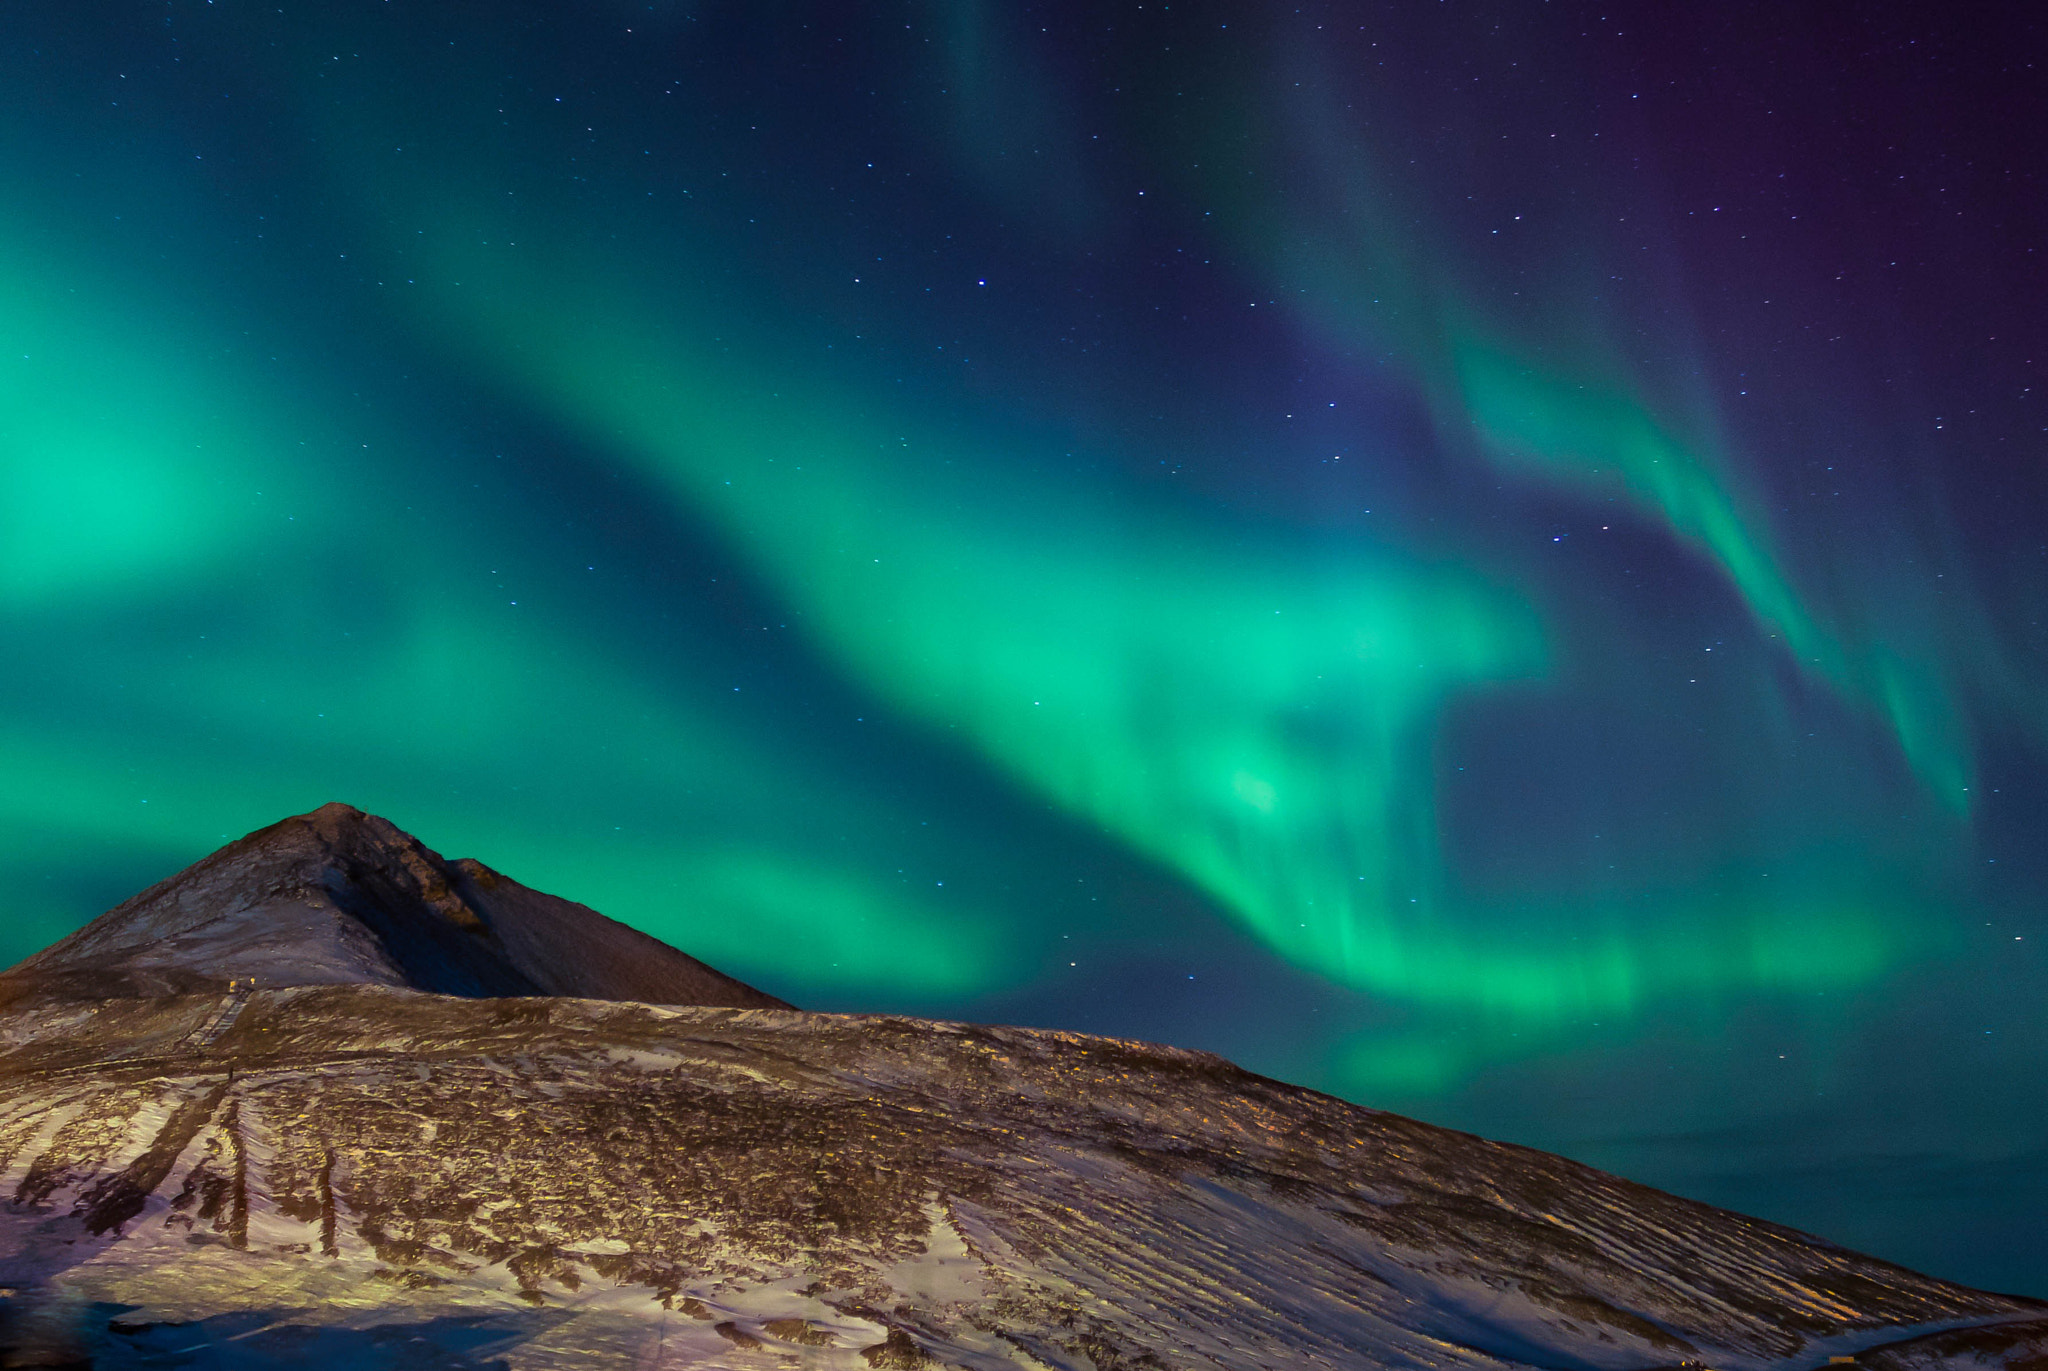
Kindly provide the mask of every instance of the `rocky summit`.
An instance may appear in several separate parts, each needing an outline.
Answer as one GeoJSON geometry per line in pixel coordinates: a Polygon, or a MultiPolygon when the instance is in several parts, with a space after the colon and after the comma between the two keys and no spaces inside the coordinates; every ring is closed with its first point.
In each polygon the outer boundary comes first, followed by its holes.
{"type": "Polygon", "coordinates": [[[577,904],[529,889],[472,859],[446,861],[387,821],[339,803],[248,835],[126,902],[0,976],[0,1006],[147,998],[327,984],[378,985],[468,998],[562,996],[668,1004],[787,1009],[788,1004],[734,980],[658,940],[577,904]]]}
{"type": "Polygon", "coordinates": [[[1066,1033],[799,1011],[584,907],[529,890],[473,861],[446,862],[383,820],[335,804],[251,835],[133,899],[0,977],[0,1361],[13,1366],[517,1368],[961,1368],[966,1371],[1423,1367],[1619,1371],[1678,1366],[1806,1371],[1846,1360],[1880,1371],[2048,1370],[2048,1305],[1940,1282],[1775,1225],[1673,1197],[1557,1157],[1445,1130],[1262,1078],[1205,1053],[1066,1033]]]}

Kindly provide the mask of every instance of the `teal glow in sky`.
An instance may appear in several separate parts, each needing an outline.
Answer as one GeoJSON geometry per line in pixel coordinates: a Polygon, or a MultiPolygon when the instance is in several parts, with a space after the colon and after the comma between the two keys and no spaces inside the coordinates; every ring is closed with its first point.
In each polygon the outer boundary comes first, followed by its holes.
{"type": "Polygon", "coordinates": [[[243,831],[337,798],[657,934],[798,1004],[1044,1023],[1212,1047],[1272,1075],[1570,1154],[1976,1283],[2048,1291],[2024,1216],[2044,1207],[2041,993],[2048,522],[2039,403],[2039,193],[2000,173],[2029,99],[2006,43],[1864,15],[1853,82],[1833,34],[1759,8],[1785,66],[1683,21],[1632,34],[1587,11],[904,7],[882,11],[606,3],[524,10],[222,4],[89,5],[22,20],[0,50],[0,473],[0,806],[12,960],[243,831]],[[1974,74],[1978,100],[1917,122],[1929,54],[1974,74]]]}

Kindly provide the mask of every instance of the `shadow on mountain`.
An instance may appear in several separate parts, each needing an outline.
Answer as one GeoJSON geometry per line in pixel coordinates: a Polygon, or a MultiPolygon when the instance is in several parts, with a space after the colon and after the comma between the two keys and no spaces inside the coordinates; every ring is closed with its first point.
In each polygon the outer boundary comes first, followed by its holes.
{"type": "Polygon", "coordinates": [[[468,998],[556,996],[747,1008],[790,1007],[668,945],[584,906],[528,888],[472,859],[446,860],[382,818],[333,802],[250,834],[148,889],[0,975],[0,1007],[23,1008],[60,1003],[218,993],[242,987],[373,983],[468,998]]]}

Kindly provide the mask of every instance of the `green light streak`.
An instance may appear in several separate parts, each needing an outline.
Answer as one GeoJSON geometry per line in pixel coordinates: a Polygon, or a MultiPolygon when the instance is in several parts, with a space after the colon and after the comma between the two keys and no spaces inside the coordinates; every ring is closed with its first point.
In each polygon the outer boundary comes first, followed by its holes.
{"type": "Polygon", "coordinates": [[[1809,883],[1787,893],[1751,891],[1712,901],[1669,899],[1652,925],[1584,940],[1590,945],[1574,960],[1528,936],[1526,929],[1562,927],[1554,917],[1525,915],[1520,934],[1495,931],[1494,975],[1518,978],[1526,998],[1484,1005],[1494,1016],[1416,1031],[1377,1032],[1339,1048],[1332,1066],[1344,1089],[1358,1098],[1422,1097],[1448,1090],[1480,1065],[1514,1059],[1539,1049],[1542,1043],[1511,1035],[1531,1023],[1578,1027],[1658,1013],[1682,1018],[1719,1012],[1724,1000],[1746,989],[1802,995],[1864,986],[1912,956],[1933,952],[1937,940],[1896,900],[1880,894],[1840,894],[1809,883]]]}
{"type": "Polygon", "coordinates": [[[580,272],[565,280],[533,265],[570,258],[473,254],[452,233],[434,278],[465,283],[437,292],[436,309],[462,311],[452,337],[487,354],[520,396],[540,397],[592,438],[632,451],[691,508],[710,512],[749,550],[819,638],[869,688],[1206,890],[1283,956],[1354,985],[1434,997],[1527,1000],[1520,983],[1488,983],[1488,958],[1456,952],[1453,931],[1429,926],[1436,870],[1427,747],[1431,721],[1449,696],[1534,672],[1543,651],[1533,623],[1511,596],[1454,570],[1367,551],[1318,552],[1208,526],[1192,512],[1121,507],[1110,491],[1020,480],[1035,454],[938,442],[899,415],[885,427],[857,417],[871,407],[818,379],[741,367],[682,343],[692,330],[658,328],[631,294],[580,272]]]}
{"type": "Polygon", "coordinates": [[[1736,507],[1733,497],[1695,454],[1661,431],[1642,407],[1616,391],[1569,385],[1545,376],[1505,352],[1468,337],[1453,338],[1453,358],[1462,405],[1486,450],[1498,461],[1595,494],[1621,493],[1640,510],[1658,515],[1673,532],[1721,565],[1760,620],[1785,636],[1792,651],[1831,675],[1840,675],[1839,653],[1804,611],[1768,549],[1736,507]]]}
{"type": "Polygon", "coordinates": [[[18,235],[0,240],[0,606],[19,608],[51,603],[75,592],[118,590],[141,576],[189,573],[249,547],[290,497],[294,483],[257,436],[264,407],[246,388],[223,389],[198,356],[203,340],[168,348],[143,341],[178,336],[179,330],[132,298],[110,299],[96,279],[18,235]]]}
{"type": "MultiPolygon", "coordinates": [[[[1261,95],[1217,102],[1213,122],[1174,128],[1169,135],[1206,177],[1189,183],[1267,275],[1270,286],[1339,338],[1397,350],[1430,400],[1444,432],[1473,434],[1477,454],[1504,472],[1599,500],[1619,499],[1721,570],[1759,624],[1782,641],[1796,667],[1881,718],[1924,787],[1955,817],[1967,814],[1973,764],[1967,726],[1933,641],[1907,647],[1811,608],[1812,595],[1788,571],[1774,531],[1741,473],[1742,454],[1711,438],[1714,424],[1694,423],[1709,439],[1680,440],[1680,426],[1639,395],[1630,367],[1604,339],[1612,322],[1585,301],[1601,293],[1560,289],[1535,341],[1502,323],[1508,302],[1473,286],[1485,273],[1446,244],[1454,241],[1421,206],[1425,197],[1380,166],[1380,153],[1335,82],[1287,80],[1261,85],[1261,95]],[[1270,168],[1286,168],[1286,181],[1273,185],[1270,168]]],[[[1303,52],[1284,59],[1312,72],[1319,64],[1303,52]]]]}
{"type": "Polygon", "coordinates": [[[1593,495],[1619,495],[1721,567],[1758,620],[1783,641],[1802,670],[1877,706],[1922,783],[1953,813],[1967,812],[1970,771],[1953,704],[1930,671],[1911,669],[1882,645],[1854,657],[1808,613],[1775,556],[1760,516],[1740,512],[1737,496],[1697,452],[1662,432],[1645,408],[1620,392],[1548,377],[1496,346],[1460,334],[1451,341],[1461,407],[1478,434],[1483,451],[1502,465],[1593,495]]]}
{"type": "MultiPolygon", "coordinates": [[[[140,718],[113,687],[74,702],[78,714],[63,727],[45,707],[37,727],[0,729],[0,827],[13,841],[0,862],[91,844],[194,857],[243,832],[341,796],[383,813],[452,855],[476,855],[530,885],[573,897],[732,970],[825,989],[887,986],[918,993],[967,992],[999,982],[1005,926],[974,896],[962,894],[942,904],[906,895],[898,876],[861,862],[832,863],[824,833],[857,834],[868,851],[903,851],[888,835],[903,823],[862,794],[677,703],[670,691],[602,665],[550,630],[424,613],[346,676],[295,667],[266,642],[244,656],[184,664],[140,718]],[[633,720],[630,751],[620,747],[619,719],[633,720]]],[[[37,932],[15,925],[0,962],[35,950],[37,932]]]]}
{"type": "MultiPolygon", "coordinates": [[[[1035,468],[1054,456],[998,431],[960,439],[775,352],[716,311],[632,277],[629,248],[590,253],[573,226],[552,242],[544,210],[504,233],[502,191],[462,214],[459,177],[414,190],[440,214],[406,213],[409,303],[432,337],[604,451],[623,455],[731,537],[832,661],[903,715],[1200,888],[1281,956],[1344,984],[1413,1001],[1554,1024],[1701,985],[1783,987],[1836,973],[1871,977],[1899,955],[1871,915],[1818,900],[1773,907],[1781,938],[1688,946],[1636,919],[1463,907],[1443,895],[1430,748],[1447,704],[1542,672],[1548,647],[1532,612],[1511,593],[1461,568],[1372,547],[1327,544],[1035,468]]],[[[608,838],[594,819],[559,831],[534,808],[493,798],[489,837],[522,853],[518,879],[567,892],[746,972],[804,937],[817,982],[963,992],[1003,977],[991,916],[907,892],[884,862],[824,860],[822,834],[873,833],[861,792],[674,700],[671,686],[591,664],[568,635],[492,622],[451,593],[458,574],[392,539],[381,547],[405,607],[374,655],[343,684],[263,643],[250,655],[167,672],[168,697],[200,701],[167,732],[220,737],[321,789],[300,794],[221,758],[161,755],[141,779],[179,786],[253,825],[341,794],[436,835],[479,829],[470,804],[426,799],[419,759],[502,794],[532,774],[566,802],[658,815],[659,838],[608,838]],[[621,717],[640,720],[638,758],[603,758],[621,717]]],[[[49,376],[17,375],[0,411],[24,521],[5,552],[15,602],[57,604],[89,584],[133,589],[145,574],[197,588],[228,557],[285,547],[275,511],[249,521],[215,490],[271,480],[294,449],[231,367],[185,361],[167,325],[124,337],[107,309],[38,297],[30,275],[0,289],[20,332],[56,346],[49,376]],[[117,357],[130,384],[116,396],[95,367],[117,357]]],[[[1587,391],[1520,364],[1515,352],[1445,328],[1433,285],[1410,283],[1389,296],[1418,312],[1417,355],[1450,358],[1445,389],[1492,459],[1556,483],[1623,494],[1725,568],[1754,609],[1825,670],[1847,673],[1726,485],[1621,390],[1587,391]]],[[[84,771],[76,796],[39,809],[44,828],[141,805],[119,744],[79,729],[63,749],[84,771]]],[[[135,815],[111,827],[156,847],[212,841],[192,819],[135,815]]],[[[295,473],[297,495],[343,510],[359,498],[341,470],[295,473]]],[[[1926,718],[1926,683],[1897,670],[1884,697],[1896,721],[1926,718]]],[[[62,761],[24,734],[0,741],[25,777],[56,777],[62,761]]],[[[1940,729],[1900,723],[1928,756],[1940,754],[1940,729]]]]}
{"type": "Polygon", "coordinates": [[[803,623],[868,689],[1204,889],[1282,956],[1346,984],[1411,1000],[1557,1024],[1588,1011],[1626,1011],[1659,994],[1706,984],[1764,986],[1876,974],[1894,954],[1877,918],[1822,902],[1780,906],[1744,945],[1676,946],[1668,934],[1617,923],[1578,943],[1562,931],[1587,925],[1567,912],[1519,919],[1512,937],[1484,914],[1447,907],[1439,890],[1428,738],[1446,700],[1536,672],[1544,651],[1532,619],[1510,596],[1454,570],[1370,551],[1319,552],[1274,539],[1227,538],[1191,508],[1135,508],[1106,488],[1029,479],[1035,456],[984,436],[985,447],[935,439],[901,414],[877,421],[871,397],[840,392],[832,382],[689,345],[705,324],[657,324],[644,302],[545,251],[488,258],[452,245],[495,235],[451,235],[438,275],[465,283],[434,296],[443,334],[500,370],[509,393],[540,401],[592,439],[632,453],[687,506],[718,519],[801,614],[803,623]],[[1813,925],[1834,940],[1784,933],[1813,925]]]}
{"type": "MultiPolygon", "coordinates": [[[[538,888],[563,892],[747,974],[760,969],[792,989],[890,986],[915,993],[967,992],[1000,979],[1005,924],[975,898],[913,900],[899,886],[910,819],[784,745],[678,699],[674,683],[615,666],[556,612],[478,599],[476,549],[425,522],[407,524],[360,436],[373,436],[400,473],[422,464],[424,454],[374,427],[341,442],[326,411],[284,419],[274,384],[248,376],[203,320],[180,316],[146,293],[122,293],[57,252],[33,250],[18,237],[0,259],[0,632],[17,669],[0,688],[0,861],[22,870],[63,851],[159,855],[162,876],[236,835],[338,798],[384,813],[454,853],[463,845],[538,888]],[[865,859],[834,860],[828,835],[857,837],[865,859]],[[816,955],[798,968],[783,953],[798,940],[816,955]]],[[[65,931],[62,902],[15,898],[0,938],[0,962],[11,962],[65,931]]]]}

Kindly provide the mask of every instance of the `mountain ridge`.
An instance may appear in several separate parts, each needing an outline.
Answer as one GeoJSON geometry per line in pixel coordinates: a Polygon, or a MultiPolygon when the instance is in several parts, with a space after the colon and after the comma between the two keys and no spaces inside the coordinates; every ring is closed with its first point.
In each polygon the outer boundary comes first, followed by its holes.
{"type": "Polygon", "coordinates": [[[468,997],[542,995],[766,1008],[790,1006],[662,942],[579,904],[530,889],[473,859],[446,860],[386,820],[337,801],[253,832],[140,893],[0,975],[0,1005],[196,993],[247,979],[262,985],[378,983],[468,997]]]}
{"type": "MultiPolygon", "coordinates": [[[[1659,1192],[1567,1159],[1422,1123],[1256,1075],[1211,1054],[1085,1034],[734,1004],[663,1005],[616,995],[463,995],[416,983],[473,974],[443,944],[465,937],[519,974],[527,924],[602,937],[609,920],[561,900],[532,911],[373,816],[331,806],[234,843],[6,973],[0,1008],[0,1364],[104,1367],[347,1364],[484,1371],[1280,1371],[1366,1366],[1418,1371],[1815,1371],[1842,1356],[1877,1371],[2048,1371],[2048,1302],[1958,1287],[1785,1227],[1659,1192]],[[311,971],[249,984],[247,966],[312,950],[311,971]],[[262,943],[260,956],[200,974],[237,937],[262,943]],[[336,872],[363,887],[362,915],[334,908],[336,872]],[[387,939],[374,920],[402,917],[431,932],[387,939]]],[[[573,971],[588,988],[621,989],[601,959],[573,971]]]]}

